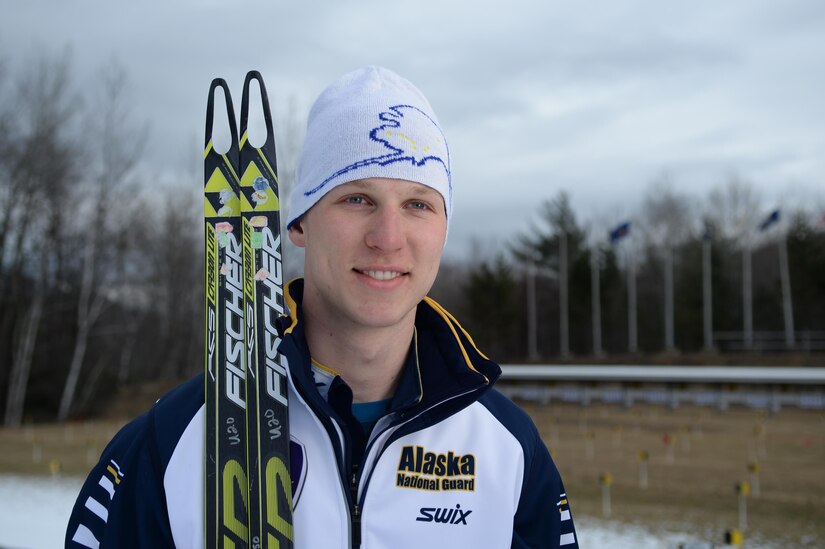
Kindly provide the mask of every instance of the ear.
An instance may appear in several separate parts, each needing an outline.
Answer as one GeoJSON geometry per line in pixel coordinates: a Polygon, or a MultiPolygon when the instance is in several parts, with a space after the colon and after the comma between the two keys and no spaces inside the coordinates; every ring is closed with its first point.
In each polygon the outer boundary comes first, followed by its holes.
{"type": "Polygon", "coordinates": [[[303,219],[298,219],[292,224],[288,230],[289,239],[296,247],[304,248],[306,244],[306,236],[302,225],[303,219]]]}

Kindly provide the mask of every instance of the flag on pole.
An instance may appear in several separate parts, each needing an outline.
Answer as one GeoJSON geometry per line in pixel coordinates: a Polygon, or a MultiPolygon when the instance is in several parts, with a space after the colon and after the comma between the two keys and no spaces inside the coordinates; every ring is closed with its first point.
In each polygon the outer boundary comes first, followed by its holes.
{"type": "Polygon", "coordinates": [[[613,229],[609,232],[609,236],[611,244],[614,244],[629,234],[631,224],[629,220],[620,224],[613,229]]]}
{"type": "Polygon", "coordinates": [[[770,213],[762,222],[759,226],[759,231],[764,231],[768,229],[772,225],[779,221],[780,217],[780,211],[777,209],[770,213]]]}
{"type": "Polygon", "coordinates": [[[706,218],[703,222],[703,232],[702,237],[703,241],[711,241],[713,236],[713,229],[711,224],[706,218]]]}

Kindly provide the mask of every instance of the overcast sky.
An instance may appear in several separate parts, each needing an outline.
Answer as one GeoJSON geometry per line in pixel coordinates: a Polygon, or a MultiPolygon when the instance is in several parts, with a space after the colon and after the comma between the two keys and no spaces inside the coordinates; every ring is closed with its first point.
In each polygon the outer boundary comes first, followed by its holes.
{"type": "Polygon", "coordinates": [[[638,0],[579,2],[509,0],[505,2],[422,0],[413,3],[366,0],[319,2],[184,0],[143,2],[0,0],[0,52],[13,69],[41,54],[70,50],[77,85],[94,88],[99,68],[115,58],[128,72],[135,118],[148,121],[152,137],[146,146],[143,167],[161,179],[190,178],[195,189],[203,180],[192,171],[199,161],[207,90],[212,77],[224,76],[233,88],[238,103],[245,71],[255,68],[263,72],[278,125],[289,117],[303,126],[310,103],[327,84],[345,72],[367,64],[385,65],[413,81],[429,97],[450,143],[456,202],[447,255],[467,257],[471,238],[501,244],[529,226],[540,202],[567,190],[582,224],[592,224],[600,233],[638,210],[653,181],[667,176],[676,190],[701,199],[735,173],[758,188],[766,209],[794,204],[825,212],[825,3],[819,0],[654,2],[638,0]]]}

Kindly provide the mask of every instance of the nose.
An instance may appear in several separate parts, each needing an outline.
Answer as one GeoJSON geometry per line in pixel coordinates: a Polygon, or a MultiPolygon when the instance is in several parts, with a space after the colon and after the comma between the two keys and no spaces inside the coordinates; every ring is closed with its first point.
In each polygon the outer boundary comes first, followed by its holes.
{"type": "Polygon", "coordinates": [[[376,210],[371,217],[370,223],[365,238],[365,242],[367,246],[373,249],[384,252],[392,252],[401,249],[406,241],[404,222],[402,218],[401,212],[393,208],[383,207],[376,210]]]}

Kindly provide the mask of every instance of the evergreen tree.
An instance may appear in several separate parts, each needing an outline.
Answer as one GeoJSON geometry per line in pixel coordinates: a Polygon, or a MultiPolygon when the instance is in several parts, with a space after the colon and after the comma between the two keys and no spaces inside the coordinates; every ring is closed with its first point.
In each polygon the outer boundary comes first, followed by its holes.
{"type": "Polygon", "coordinates": [[[463,291],[468,315],[466,322],[468,330],[481,351],[499,361],[515,360],[522,357],[525,339],[521,321],[518,284],[509,261],[499,254],[493,261],[485,261],[469,272],[463,291]]]}

